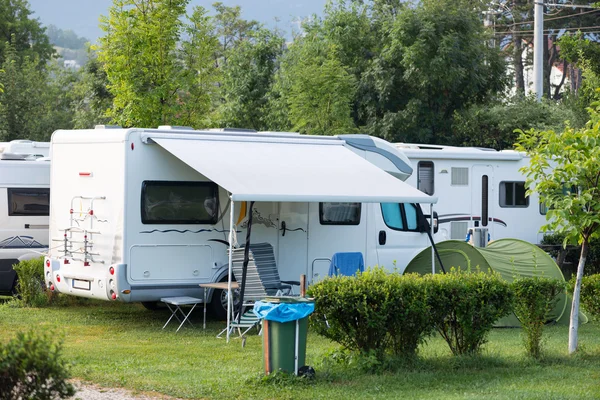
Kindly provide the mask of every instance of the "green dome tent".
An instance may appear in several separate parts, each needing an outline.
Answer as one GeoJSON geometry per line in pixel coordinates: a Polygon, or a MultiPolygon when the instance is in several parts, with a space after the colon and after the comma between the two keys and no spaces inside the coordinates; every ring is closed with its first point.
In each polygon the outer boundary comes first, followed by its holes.
{"type": "MultiPolygon", "coordinates": [[[[564,281],[564,276],[554,260],[546,253],[538,247],[522,240],[514,239],[502,239],[491,242],[486,248],[476,248],[464,241],[452,240],[444,241],[436,244],[443,266],[447,270],[453,267],[465,270],[469,268],[473,269],[477,267],[484,272],[491,270],[499,273],[506,281],[511,282],[517,277],[526,277],[541,276],[558,279],[564,281]]],[[[407,266],[404,273],[417,273],[422,274],[431,273],[432,269],[431,256],[431,246],[418,254],[407,266]]],[[[551,314],[551,320],[568,324],[568,318],[570,302],[565,292],[561,294],[551,314]]],[[[514,314],[499,321],[495,326],[521,326],[518,320],[514,314]]],[[[435,269],[436,273],[442,272],[438,261],[436,258],[435,269]]]]}

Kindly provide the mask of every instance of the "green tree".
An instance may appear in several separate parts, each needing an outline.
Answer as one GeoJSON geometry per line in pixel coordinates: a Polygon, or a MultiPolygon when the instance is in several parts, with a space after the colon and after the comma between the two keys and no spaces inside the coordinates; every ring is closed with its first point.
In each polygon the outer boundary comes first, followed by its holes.
{"type": "Polygon", "coordinates": [[[93,127],[97,124],[109,124],[110,118],[106,115],[112,104],[113,97],[108,88],[108,79],[102,65],[98,60],[96,55],[90,47],[88,47],[88,60],[84,66],[78,71],[78,78],[73,87],[73,99],[72,103],[73,113],[73,124],[75,129],[88,129],[93,127]]]}
{"type": "Polygon", "coordinates": [[[238,127],[265,130],[269,129],[268,115],[269,93],[272,87],[279,58],[283,51],[284,39],[275,32],[264,28],[260,28],[250,34],[248,38],[229,50],[229,61],[223,68],[222,91],[223,103],[220,108],[220,125],[224,127],[238,127]]]}
{"type": "Polygon", "coordinates": [[[461,146],[486,147],[500,150],[513,148],[518,136],[515,129],[560,130],[564,129],[566,121],[570,121],[572,127],[583,127],[587,121],[587,116],[583,122],[577,111],[563,102],[557,102],[544,99],[540,102],[531,97],[525,97],[517,95],[509,99],[478,104],[474,104],[468,108],[455,112],[452,123],[452,135],[446,143],[450,145],[461,146]]]}
{"type": "Polygon", "coordinates": [[[542,229],[546,231],[550,230],[560,234],[565,234],[565,244],[570,240],[578,240],[582,246],[578,265],[572,305],[569,332],[569,353],[576,352],[578,337],[578,323],[581,283],[589,247],[590,238],[597,232],[600,225],[600,171],[598,166],[600,162],[600,106],[597,102],[590,110],[591,119],[583,129],[575,129],[568,126],[561,132],[529,130],[520,134],[517,150],[526,151],[531,158],[530,165],[522,169],[527,176],[528,193],[537,192],[548,208],[547,217],[548,223],[542,229]],[[565,194],[565,188],[574,188],[575,190],[568,189],[565,194]]]}
{"type": "Polygon", "coordinates": [[[141,126],[150,127],[165,124],[196,124],[206,115],[200,115],[206,111],[206,98],[210,96],[215,75],[212,64],[207,62],[206,54],[213,52],[214,44],[209,32],[202,26],[206,21],[206,11],[200,7],[195,8],[191,18],[184,18],[189,0],[115,0],[107,17],[101,17],[101,26],[107,35],[100,39],[98,58],[107,74],[109,90],[114,97],[112,106],[108,113],[114,122],[122,126],[141,126]],[[191,103],[200,100],[199,107],[191,103]]]}
{"type": "Polygon", "coordinates": [[[214,57],[218,50],[219,44],[218,39],[213,33],[215,28],[212,19],[207,15],[207,11],[203,8],[197,6],[190,17],[190,23],[185,26],[184,31],[187,38],[181,42],[179,56],[182,67],[182,87],[178,95],[178,107],[177,111],[181,125],[200,127],[215,127],[212,114],[220,92],[217,83],[221,80],[222,73],[215,62],[214,57]]]}
{"type": "Polygon", "coordinates": [[[336,56],[335,48],[312,37],[306,37],[301,39],[297,39],[291,47],[282,64],[280,87],[285,87],[285,91],[282,95],[282,99],[289,113],[289,119],[293,130],[308,134],[321,134],[330,135],[355,132],[355,128],[351,115],[351,107],[356,88],[356,78],[348,72],[336,56]]]}
{"type": "Polygon", "coordinates": [[[52,58],[55,54],[54,50],[39,20],[32,18],[30,9],[27,0],[0,0],[0,63],[4,63],[7,51],[18,54],[18,58],[29,57],[29,60],[37,60],[39,65],[43,65],[52,58]],[[12,45],[13,49],[8,48],[12,45]]]}
{"type": "Polygon", "coordinates": [[[234,48],[237,44],[244,41],[258,29],[260,25],[256,20],[246,20],[241,17],[241,7],[237,6],[229,7],[220,2],[216,2],[212,4],[215,11],[214,22],[215,28],[215,32],[219,39],[219,50],[216,54],[217,62],[221,65],[226,64],[230,49],[234,48]]]}
{"type": "Polygon", "coordinates": [[[394,98],[394,102],[386,104],[379,113],[380,118],[368,121],[371,131],[391,141],[417,141],[427,143],[444,143],[448,141],[454,112],[474,103],[481,103],[505,88],[504,60],[497,50],[486,45],[486,36],[478,16],[462,2],[444,1],[427,1],[415,8],[403,8],[390,31],[390,43],[383,51],[381,62],[376,64],[373,73],[373,85],[383,88],[380,98],[394,98]]]}

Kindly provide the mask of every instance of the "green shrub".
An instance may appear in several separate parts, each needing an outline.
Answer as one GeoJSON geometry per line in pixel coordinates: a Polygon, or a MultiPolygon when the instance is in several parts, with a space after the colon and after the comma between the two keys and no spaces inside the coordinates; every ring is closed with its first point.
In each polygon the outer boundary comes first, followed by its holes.
{"type": "Polygon", "coordinates": [[[395,355],[408,356],[416,354],[418,347],[433,330],[433,325],[429,311],[429,304],[427,298],[427,285],[430,281],[416,274],[408,274],[404,275],[390,274],[385,282],[388,287],[389,298],[387,306],[388,314],[387,330],[389,337],[389,345],[391,350],[395,355]]]}
{"type": "Polygon", "coordinates": [[[355,277],[333,277],[320,282],[310,287],[309,294],[315,298],[315,313],[310,317],[314,327],[318,333],[339,343],[351,350],[358,351],[366,357],[381,360],[386,352],[410,357],[416,353],[418,346],[433,329],[429,315],[424,278],[412,274],[403,276],[396,273],[389,274],[381,268],[373,268],[355,277]]]}
{"type": "Polygon", "coordinates": [[[600,274],[596,274],[594,275],[584,276],[581,283],[580,301],[585,311],[589,313],[592,317],[596,319],[600,319],[600,274]]]}
{"type": "Polygon", "coordinates": [[[513,297],[509,284],[496,273],[487,274],[480,271],[471,272],[453,269],[448,273],[429,276],[430,281],[428,296],[432,318],[437,330],[448,344],[453,354],[457,355],[478,353],[481,347],[486,341],[487,335],[497,320],[509,314],[512,309],[513,297]]]}
{"type": "Polygon", "coordinates": [[[20,298],[19,303],[26,306],[35,307],[42,306],[48,304],[49,299],[44,287],[44,257],[34,259],[24,260],[13,266],[18,276],[17,291],[20,298]]]}
{"type": "Polygon", "coordinates": [[[548,319],[549,314],[558,299],[557,296],[560,292],[565,290],[565,282],[560,280],[542,277],[528,277],[526,278],[518,278],[513,281],[511,285],[515,297],[514,312],[521,323],[525,334],[524,339],[526,349],[529,355],[538,359],[541,354],[541,342],[544,324],[548,319]]]}
{"type": "Polygon", "coordinates": [[[54,343],[49,334],[37,334],[31,331],[26,333],[20,333],[0,349],[0,397],[7,400],[25,399],[46,400],[72,397],[75,392],[73,386],[66,381],[69,377],[66,363],[61,355],[62,343],[54,343]]]}
{"type": "Polygon", "coordinates": [[[387,276],[383,270],[376,269],[367,271],[355,277],[345,276],[337,276],[326,279],[311,286],[307,292],[310,296],[315,298],[315,311],[311,316],[311,323],[316,332],[338,343],[351,350],[359,351],[364,354],[377,354],[378,359],[382,357],[387,345],[387,330],[389,294],[386,283],[387,276]]]}

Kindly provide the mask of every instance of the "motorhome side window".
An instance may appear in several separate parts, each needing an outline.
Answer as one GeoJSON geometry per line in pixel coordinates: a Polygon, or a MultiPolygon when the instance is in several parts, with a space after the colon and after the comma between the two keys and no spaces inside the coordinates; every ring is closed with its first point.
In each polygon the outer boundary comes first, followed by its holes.
{"type": "Polygon", "coordinates": [[[529,198],[526,194],[525,182],[521,181],[522,182],[500,182],[500,206],[510,208],[510,207],[519,208],[524,208],[528,207],[529,203],[529,198]]]}
{"type": "Polygon", "coordinates": [[[49,216],[49,188],[7,188],[8,202],[8,216],[49,216]]]}
{"type": "Polygon", "coordinates": [[[430,161],[419,161],[417,171],[417,188],[423,192],[429,195],[434,195],[434,163],[430,161]]]}
{"type": "Polygon", "coordinates": [[[322,202],[319,204],[320,214],[320,223],[323,225],[359,225],[361,214],[361,203],[347,202],[322,202]]]}
{"type": "Polygon", "coordinates": [[[381,208],[384,221],[388,227],[395,230],[410,231],[416,231],[418,227],[417,218],[417,209],[415,205],[407,203],[406,204],[400,203],[381,203],[381,208]]]}
{"type": "Polygon", "coordinates": [[[142,185],[141,202],[141,211],[142,223],[147,224],[213,224],[217,222],[219,206],[218,201],[218,186],[211,182],[184,182],[162,181],[144,181],[142,185]]]}

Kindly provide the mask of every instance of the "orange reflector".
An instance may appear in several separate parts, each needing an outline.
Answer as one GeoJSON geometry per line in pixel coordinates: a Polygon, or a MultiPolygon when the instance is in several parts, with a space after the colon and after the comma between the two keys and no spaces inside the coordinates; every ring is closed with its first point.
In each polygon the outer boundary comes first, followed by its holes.
{"type": "Polygon", "coordinates": [[[123,290],[122,293],[125,294],[130,294],[131,292],[131,290],[123,290]]]}

